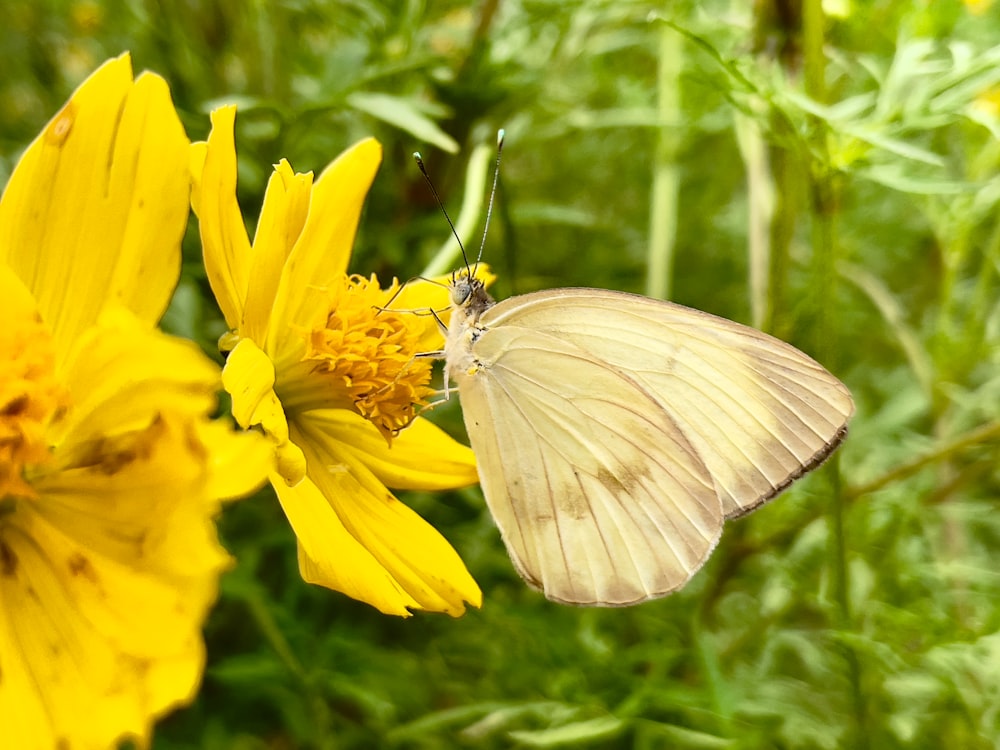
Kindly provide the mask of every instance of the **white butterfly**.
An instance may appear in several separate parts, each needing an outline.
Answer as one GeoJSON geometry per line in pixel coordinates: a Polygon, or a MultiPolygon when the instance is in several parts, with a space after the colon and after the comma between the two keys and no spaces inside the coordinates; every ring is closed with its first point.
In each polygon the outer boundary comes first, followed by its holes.
{"type": "Polygon", "coordinates": [[[848,389],[817,362],[786,343],[751,328],[672,303],[614,291],[570,288],[531,293],[494,303],[479,280],[466,271],[454,275],[450,286],[452,313],[445,348],[446,382],[455,381],[485,497],[519,575],[554,601],[584,605],[623,606],[666,595],[682,587],[703,564],[718,541],[725,520],[752,511],[827,458],[844,438],[854,406],[848,389]]]}

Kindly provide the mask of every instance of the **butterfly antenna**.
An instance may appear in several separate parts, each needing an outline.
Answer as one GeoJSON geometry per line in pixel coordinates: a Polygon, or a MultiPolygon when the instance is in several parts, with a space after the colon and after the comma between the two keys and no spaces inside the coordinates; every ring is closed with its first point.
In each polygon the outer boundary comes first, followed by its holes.
{"type": "Polygon", "coordinates": [[[419,152],[414,152],[413,156],[418,168],[426,181],[437,204],[445,217],[462,253],[464,264],[471,279],[472,274],[465,248],[458,234],[455,226],[447,211],[443,202],[430,177],[419,152]]]}
{"type": "Polygon", "coordinates": [[[484,250],[486,238],[493,209],[497,187],[503,146],[505,137],[505,133],[504,129],[499,129],[497,136],[497,148],[493,180],[488,203],[482,239],[474,269],[477,271],[484,250]]]}

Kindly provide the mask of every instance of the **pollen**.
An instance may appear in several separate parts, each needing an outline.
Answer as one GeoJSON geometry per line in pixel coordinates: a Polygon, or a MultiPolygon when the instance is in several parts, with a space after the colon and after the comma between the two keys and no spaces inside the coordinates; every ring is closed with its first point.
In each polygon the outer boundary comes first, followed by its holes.
{"type": "Polygon", "coordinates": [[[423,324],[411,313],[382,309],[393,290],[381,290],[374,275],[369,279],[355,275],[344,277],[342,283],[331,284],[329,291],[330,302],[324,324],[308,332],[305,359],[313,364],[313,373],[329,382],[333,399],[339,394],[349,400],[357,412],[375,425],[388,441],[415,418],[417,409],[427,403],[427,397],[434,391],[429,386],[433,364],[425,358],[416,358],[423,324]]]}
{"type": "Polygon", "coordinates": [[[54,350],[48,329],[33,312],[16,311],[0,330],[0,361],[5,362],[0,372],[0,498],[15,497],[33,498],[35,494],[26,478],[32,468],[46,462],[50,456],[50,448],[46,439],[48,424],[68,405],[67,395],[55,376],[54,350]]]}

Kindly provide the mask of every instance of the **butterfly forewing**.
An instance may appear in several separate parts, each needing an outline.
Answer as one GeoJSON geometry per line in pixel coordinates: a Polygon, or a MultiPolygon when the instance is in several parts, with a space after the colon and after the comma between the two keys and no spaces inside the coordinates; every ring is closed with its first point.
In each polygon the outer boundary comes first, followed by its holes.
{"type": "Polygon", "coordinates": [[[569,340],[600,362],[633,378],[676,423],[706,464],[718,490],[725,514],[730,517],[745,513],[777,494],[796,478],[820,463],[841,442],[854,406],[850,395],[841,382],[811,358],[782,341],[745,326],[682,306],[625,293],[591,289],[561,289],[510,298],[489,309],[479,321],[486,328],[524,327],[569,340]]]}

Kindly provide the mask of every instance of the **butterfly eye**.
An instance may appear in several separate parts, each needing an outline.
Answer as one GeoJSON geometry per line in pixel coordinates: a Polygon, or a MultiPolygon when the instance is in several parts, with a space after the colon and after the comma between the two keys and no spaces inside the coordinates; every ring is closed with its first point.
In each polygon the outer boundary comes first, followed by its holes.
{"type": "Polygon", "coordinates": [[[450,295],[452,304],[457,306],[462,305],[469,299],[472,293],[472,282],[467,278],[453,280],[450,290],[450,295]]]}

